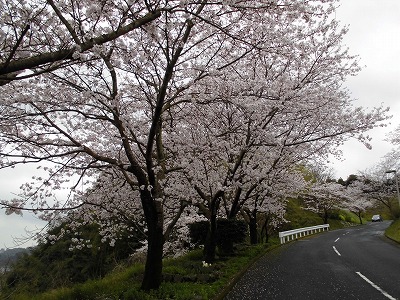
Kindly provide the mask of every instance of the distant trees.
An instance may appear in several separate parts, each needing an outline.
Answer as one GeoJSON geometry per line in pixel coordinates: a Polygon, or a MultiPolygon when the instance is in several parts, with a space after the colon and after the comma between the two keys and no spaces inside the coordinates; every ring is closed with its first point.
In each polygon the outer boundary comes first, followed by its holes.
{"type": "Polygon", "coordinates": [[[388,169],[383,165],[378,165],[376,169],[372,169],[367,173],[363,175],[363,179],[366,185],[366,189],[368,197],[373,200],[387,208],[392,218],[397,218],[399,214],[399,206],[397,196],[396,184],[393,178],[387,178],[385,173],[388,169]]]}
{"type": "Polygon", "coordinates": [[[23,248],[14,248],[10,249],[0,249],[0,268],[2,272],[7,271],[9,270],[13,262],[16,260],[25,253],[29,253],[29,249],[23,248]]]}
{"type": "Polygon", "coordinates": [[[337,209],[341,207],[345,196],[344,193],[344,187],[337,183],[333,182],[326,183],[317,183],[313,184],[306,195],[304,195],[304,200],[306,204],[306,209],[308,209],[319,214],[325,224],[329,223],[328,222],[329,213],[334,209],[337,209]]]}
{"type": "Polygon", "coordinates": [[[361,178],[349,176],[346,182],[347,183],[345,191],[345,200],[341,207],[347,209],[356,215],[359,219],[360,224],[363,224],[362,220],[362,216],[365,211],[370,208],[376,206],[376,202],[370,193],[372,192],[371,187],[368,182],[361,178]]]}
{"type": "Polygon", "coordinates": [[[302,196],[306,205],[306,209],[318,213],[325,223],[327,222],[328,218],[333,211],[339,209],[344,209],[354,213],[358,218],[361,225],[362,223],[362,216],[366,211],[368,209],[376,206],[376,192],[371,181],[363,176],[358,176],[353,174],[349,175],[346,180],[340,179],[337,181],[333,179],[328,169],[327,173],[322,166],[318,167],[312,166],[310,168],[312,177],[311,178],[309,187],[302,196]]]}

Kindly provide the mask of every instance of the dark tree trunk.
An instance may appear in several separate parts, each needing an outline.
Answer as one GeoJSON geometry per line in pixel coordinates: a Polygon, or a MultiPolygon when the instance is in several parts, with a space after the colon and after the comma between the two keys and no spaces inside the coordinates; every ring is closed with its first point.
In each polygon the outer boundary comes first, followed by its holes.
{"type": "Polygon", "coordinates": [[[356,214],[358,216],[360,224],[361,226],[363,224],[362,219],[362,212],[358,211],[356,214]]]}
{"type": "Polygon", "coordinates": [[[265,232],[265,241],[263,242],[267,243],[269,239],[268,228],[268,224],[269,218],[266,214],[265,219],[265,220],[262,227],[261,234],[261,243],[264,239],[263,237],[264,235],[265,232]]]}
{"type": "Polygon", "coordinates": [[[154,200],[149,192],[143,191],[141,194],[148,230],[148,247],[144,275],[141,287],[142,290],[148,291],[154,289],[158,289],[161,284],[162,276],[162,261],[164,240],[163,231],[163,212],[161,203],[154,200]]]}
{"type": "Polygon", "coordinates": [[[267,229],[266,227],[265,234],[265,243],[268,243],[269,239],[269,234],[267,229]]]}
{"type": "Polygon", "coordinates": [[[326,209],[324,212],[324,216],[323,221],[324,219],[324,224],[328,224],[328,212],[326,209]]]}
{"type": "Polygon", "coordinates": [[[253,245],[257,244],[258,242],[257,222],[257,212],[255,209],[250,216],[249,214],[249,221],[250,239],[250,243],[253,245]]]}
{"type": "Polygon", "coordinates": [[[221,194],[222,196],[222,192],[218,192],[211,201],[210,204],[210,225],[204,247],[204,251],[203,253],[205,262],[209,263],[213,263],[215,260],[217,241],[217,211],[218,213],[220,199],[219,198],[221,194]]]}
{"type": "Polygon", "coordinates": [[[213,263],[215,260],[216,251],[217,239],[217,216],[212,211],[210,219],[210,226],[207,234],[206,241],[204,247],[204,251],[203,253],[205,262],[209,263],[213,263]]]}

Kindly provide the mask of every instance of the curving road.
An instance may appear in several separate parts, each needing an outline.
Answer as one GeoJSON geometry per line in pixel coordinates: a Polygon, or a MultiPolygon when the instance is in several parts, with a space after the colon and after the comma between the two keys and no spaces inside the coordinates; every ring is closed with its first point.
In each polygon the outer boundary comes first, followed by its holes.
{"type": "Polygon", "coordinates": [[[390,225],[390,221],[384,221],[355,227],[327,232],[306,238],[284,245],[269,253],[252,266],[238,282],[224,299],[228,300],[259,299],[283,299],[287,300],[296,299],[321,299],[325,300],[334,299],[380,299],[384,300],[393,299],[400,299],[400,246],[384,237],[384,230],[390,225]]]}

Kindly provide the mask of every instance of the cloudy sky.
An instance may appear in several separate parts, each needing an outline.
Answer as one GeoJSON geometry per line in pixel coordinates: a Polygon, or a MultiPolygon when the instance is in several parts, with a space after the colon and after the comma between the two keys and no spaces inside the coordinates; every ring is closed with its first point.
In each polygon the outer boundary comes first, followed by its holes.
{"type": "Polygon", "coordinates": [[[386,134],[395,128],[400,124],[400,0],[342,0],[336,16],[345,25],[349,25],[350,29],[345,40],[352,53],[360,56],[362,66],[365,66],[358,76],[348,79],[347,86],[355,100],[355,106],[374,107],[381,105],[390,106],[390,115],[394,115],[386,128],[378,128],[370,131],[372,150],[367,149],[357,141],[349,141],[342,148],[344,161],[333,160],[331,165],[335,171],[337,178],[341,177],[345,180],[348,175],[357,173],[373,166],[379,162],[382,156],[390,150],[392,146],[384,140],[386,134]]]}
{"type": "MultiPolygon", "coordinates": [[[[331,160],[331,165],[335,171],[337,178],[341,177],[345,179],[348,175],[356,173],[370,167],[379,162],[380,158],[391,149],[391,145],[384,141],[385,135],[399,125],[400,103],[400,0],[343,0],[336,16],[345,25],[350,25],[350,30],[345,41],[352,53],[360,55],[361,63],[365,67],[358,76],[348,80],[347,85],[355,99],[355,105],[369,107],[379,106],[382,102],[385,106],[390,106],[393,117],[388,127],[373,130],[369,133],[372,138],[372,150],[368,150],[360,143],[356,141],[349,141],[342,148],[344,161],[331,160]]],[[[26,230],[30,231],[42,227],[44,223],[38,221],[32,214],[25,213],[23,217],[14,215],[7,216],[0,210],[0,248],[15,247],[15,240],[26,236],[26,230]]],[[[0,198],[5,199],[11,198],[17,192],[19,186],[31,177],[30,168],[21,167],[14,170],[13,174],[0,170],[0,198]]],[[[32,245],[33,240],[22,245],[24,247],[32,245]]]]}

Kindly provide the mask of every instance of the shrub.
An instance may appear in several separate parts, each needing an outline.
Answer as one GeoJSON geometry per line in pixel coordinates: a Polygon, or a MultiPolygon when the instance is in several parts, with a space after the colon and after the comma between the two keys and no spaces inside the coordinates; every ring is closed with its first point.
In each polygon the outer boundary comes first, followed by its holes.
{"type": "Polygon", "coordinates": [[[229,255],[233,253],[233,243],[242,243],[246,239],[247,233],[247,224],[242,220],[220,219],[217,222],[217,244],[221,255],[229,255]]]}
{"type": "MultiPolygon", "coordinates": [[[[217,245],[221,255],[228,255],[233,253],[233,244],[242,242],[246,239],[247,235],[247,226],[246,222],[242,220],[228,219],[217,219],[217,245]]],[[[208,233],[209,227],[209,221],[200,221],[198,222],[192,223],[189,225],[191,241],[197,245],[204,245],[208,233]]]]}
{"type": "Polygon", "coordinates": [[[191,242],[195,244],[196,246],[205,244],[206,239],[209,228],[209,222],[207,221],[200,221],[189,224],[189,227],[191,242]]]}

